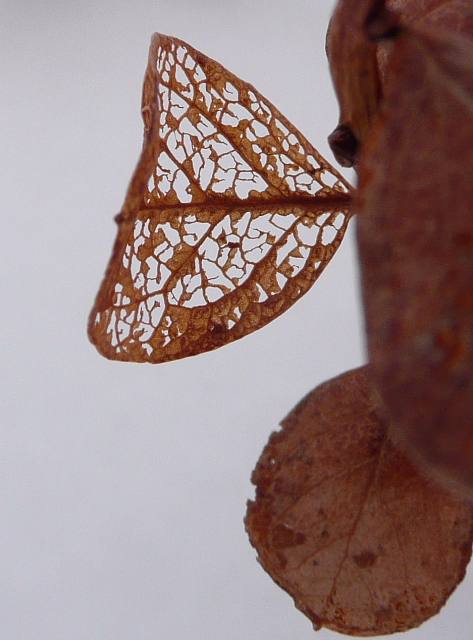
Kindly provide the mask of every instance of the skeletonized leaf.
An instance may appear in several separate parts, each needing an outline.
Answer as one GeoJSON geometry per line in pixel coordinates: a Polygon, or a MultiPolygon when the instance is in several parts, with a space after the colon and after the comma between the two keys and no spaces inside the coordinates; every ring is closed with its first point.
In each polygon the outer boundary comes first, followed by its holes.
{"type": "Polygon", "coordinates": [[[404,29],[393,44],[391,77],[380,116],[363,151],[359,170],[360,186],[358,235],[369,351],[375,378],[396,428],[410,446],[431,465],[458,480],[471,490],[473,486],[473,230],[472,219],[473,183],[473,44],[471,40],[432,29],[404,29]]]}
{"type": "Polygon", "coordinates": [[[463,577],[470,556],[473,531],[472,509],[468,502],[422,476],[410,460],[389,438],[365,367],[344,374],[316,388],[283,420],[281,432],[273,433],[251,478],[257,487],[256,502],[249,502],[246,526],[263,566],[273,579],[294,598],[296,606],[310,618],[316,628],[323,626],[348,635],[371,636],[406,630],[420,624],[438,611],[463,577]]]}
{"type": "Polygon", "coordinates": [[[340,244],[350,217],[350,187],[278,110],[252,87],[182,41],[156,33],[152,40],[143,91],[144,147],[118,220],[119,230],[112,257],[89,320],[89,337],[103,355],[112,359],[157,363],[192,355],[222,346],[263,326],[288,308],[312,286],[340,244]]]}

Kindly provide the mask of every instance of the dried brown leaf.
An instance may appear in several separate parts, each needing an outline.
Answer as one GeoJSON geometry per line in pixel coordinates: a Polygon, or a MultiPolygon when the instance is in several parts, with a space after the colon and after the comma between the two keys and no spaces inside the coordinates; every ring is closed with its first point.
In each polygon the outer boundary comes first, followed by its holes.
{"type": "Polygon", "coordinates": [[[329,138],[334,155],[342,166],[351,166],[355,163],[360,148],[368,136],[388,79],[388,61],[392,43],[383,38],[376,40],[372,28],[368,38],[367,26],[375,15],[380,23],[377,27],[383,36],[401,26],[407,26],[413,23],[431,25],[451,33],[456,32],[473,37],[473,0],[389,0],[385,3],[381,0],[339,0],[330,24],[327,36],[327,51],[332,75],[340,107],[339,125],[329,138]]]}
{"type": "Polygon", "coordinates": [[[471,40],[432,29],[417,27],[405,30],[393,43],[392,81],[387,90],[380,116],[363,151],[360,167],[360,211],[358,233],[369,350],[373,371],[384,401],[397,428],[412,448],[431,465],[473,489],[473,238],[472,215],[473,189],[473,44],[471,40]]]}
{"type": "Polygon", "coordinates": [[[400,14],[403,25],[410,25],[416,22],[420,24],[427,24],[453,32],[459,32],[465,35],[473,36],[473,4],[471,0],[387,0],[387,6],[400,14]]]}
{"type": "Polygon", "coordinates": [[[103,355],[111,359],[158,363],[214,349],[255,331],[282,313],[310,288],[338,248],[350,217],[350,186],[268,100],[219,64],[178,39],[158,34],[152,40],[143,91],[144,147],[118,220],[119,229],[110,263],[89,320],[89,337],[103,355]]]}
{"type": "MultiPolygon", "coordinates": [[[[400,23],[406,26],[414,25],[418,26],[427,25],[453,33],[457,32],[467,36],[473,37],[473,0],[387,0],[386,7],[398,13],[400,23]]],[[[382,84],[386,84],[389,80],[388,75],[388,61],[392,46],[392,41],[379,41],[377,54],[382,84]]]]}
{"type": "Polygon", "coordinates": [[[251,478],[257,487],[256,501],[248,504],[246,526],[263,566],[273,579],[294,598],[296,606],[310,618],[316,627],[324,626],[344,634],[363,636],[386,634],[415,627],[437,612],[463,577],[471,552],[473,517],[470,504],[422,476],[410,460],[388,437],[386,424],[380,417],[378,402],[364,367],[344,374],[316,388],[283,420],[281,432],[273,433],[251,478]]]}
{"type": "Polygon", "coordinates": [[[365,24],[367,15],[372,12],[377,0],[339,0],[330,23],[327,35],[327,54],[340,108],[339,125],[329,138],[330,145],[338,162],[343,166],[352,166],[356,160],[357,146],[362,144],[368,135],[372,120],[377,110],[380,97],[380,86],[377,55],[377,43],[369,40],[366,36],[365,24]],[[347,140],[347,131],[351,134],[347,140]]]}

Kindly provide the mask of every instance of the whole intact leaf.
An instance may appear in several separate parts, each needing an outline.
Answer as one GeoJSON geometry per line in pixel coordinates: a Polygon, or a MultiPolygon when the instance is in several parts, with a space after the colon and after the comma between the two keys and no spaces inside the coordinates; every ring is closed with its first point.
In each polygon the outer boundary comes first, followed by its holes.
{"type": "Polygon", "coordinates": [[[387,634],[415,627],[437,612],[463,577],[471,552],[473,521],[470,504],[423,476],[404,453],[389,438],[386,424],[380,416],[377,397],[369,380],[365,367],[344,374],[316,388],[283,420],[281,432],[273,433],[251,478],[257,487],[255,502],[249,502],[246,523],[252,544],[256,547],[261,564],[276,582],[293,596],[296,606],[310,618],[316,628],[323,626],[348,635],[363,636],[387,634]]]}
{"type": "Polygon", "coordinates": [[[413,27],[403,31],[393,43],[390,78],[379,117],[363,150],[359,171],[359,211],[358,236],[369,351],[375,378],[396,429],[424,460],[470,489],[473,485],[473,168],[473,41],[433,29],[413,27]]]}
{"type": "Polygon", "coordinates": [[[152,40],[143,91],[144,147],[122,210],[117,219],[119,230],[113,253],[89,320],[89,337],[103,355],[113,359],[156,363],[192,355],[221,346],[262,327],[287,309],[308,290],[330,260],[342,240],[350,215],[350,187],[268,100],[216,62],[176,38],[155,34],[152,40]]]}

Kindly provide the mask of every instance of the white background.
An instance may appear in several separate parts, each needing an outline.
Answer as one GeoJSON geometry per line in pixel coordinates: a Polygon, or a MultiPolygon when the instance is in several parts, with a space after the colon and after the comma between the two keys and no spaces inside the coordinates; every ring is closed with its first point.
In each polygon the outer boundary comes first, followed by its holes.
{"type": "MultiPolygon", "coordinates": [[[[0,640],[309,640],[315,636],[309,622],[257,564],[243,527],[246,500],[254,495],[249,476],[270,433],[301,398],[317,384],[363,362],[362,334],[356,279],[353,228],[316,286],[284,316],[255,334],[215,352],[178,362],[155,366],[110,362],[100,357],[86,337],[86,320],[106,265],[116,231],[113,217],[119,210],[142,144],[141,89],[151,35],[155,30],[180,37],[256,86],[331,160],[325,140],[339,118],[323,49],[331,2],[326,0],[272,0],[231,2],[223,0],[99,0],[79,2],[4,0],[1,7],[1,187],[0,259],[2,339],[0,345],[0,640]]],[[[405,640],[468,640],[473,638],[472,579],[467,579],[439,616],[407,635],[405,640]]],[[[330,631],[320,631],[318,639],[336,638],[330,631]]]]}

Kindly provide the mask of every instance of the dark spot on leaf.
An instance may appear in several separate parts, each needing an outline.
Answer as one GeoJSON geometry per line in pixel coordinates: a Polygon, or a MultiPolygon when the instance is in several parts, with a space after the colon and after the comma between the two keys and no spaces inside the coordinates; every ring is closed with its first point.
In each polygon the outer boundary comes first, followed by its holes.
{"type": "Polygon", "coordinates": [[[473,234],[466,232],[458,232],[453,238],[452,242],[454,247],[459,250],[464,251],[469,251],[473,249],[473,234]]]}
{"type": "Polygon", "coordinates": [[[374,565],[378,556],[371,551],[367,550],[359,554],[353,555],[352,557],[357,566],[361,568],[368,568],[374,565]]]}
{"type": "Polygon", "coordinates": [[[275,526],[272,532],[272,543],[274,547],[281,548],[295,547],[304,543],[307,537],[304,533],[295,531],[291,528],[282,524],[275,526]]]}
{"type": "Polygon", "coordinates": [[[393,616],[393,612],[391,608],[384,608],[384,607],[377,610],[374,615],[378,623],[378,624],[382,624],[384,622],[391,620],[393,616]]]}
{"type": "Polygon", "coordinates": [[[224,333],[225,331],[225,327],[221,324],[214,324],[211,328],[211,332],[215,334],[224,333]]]}

